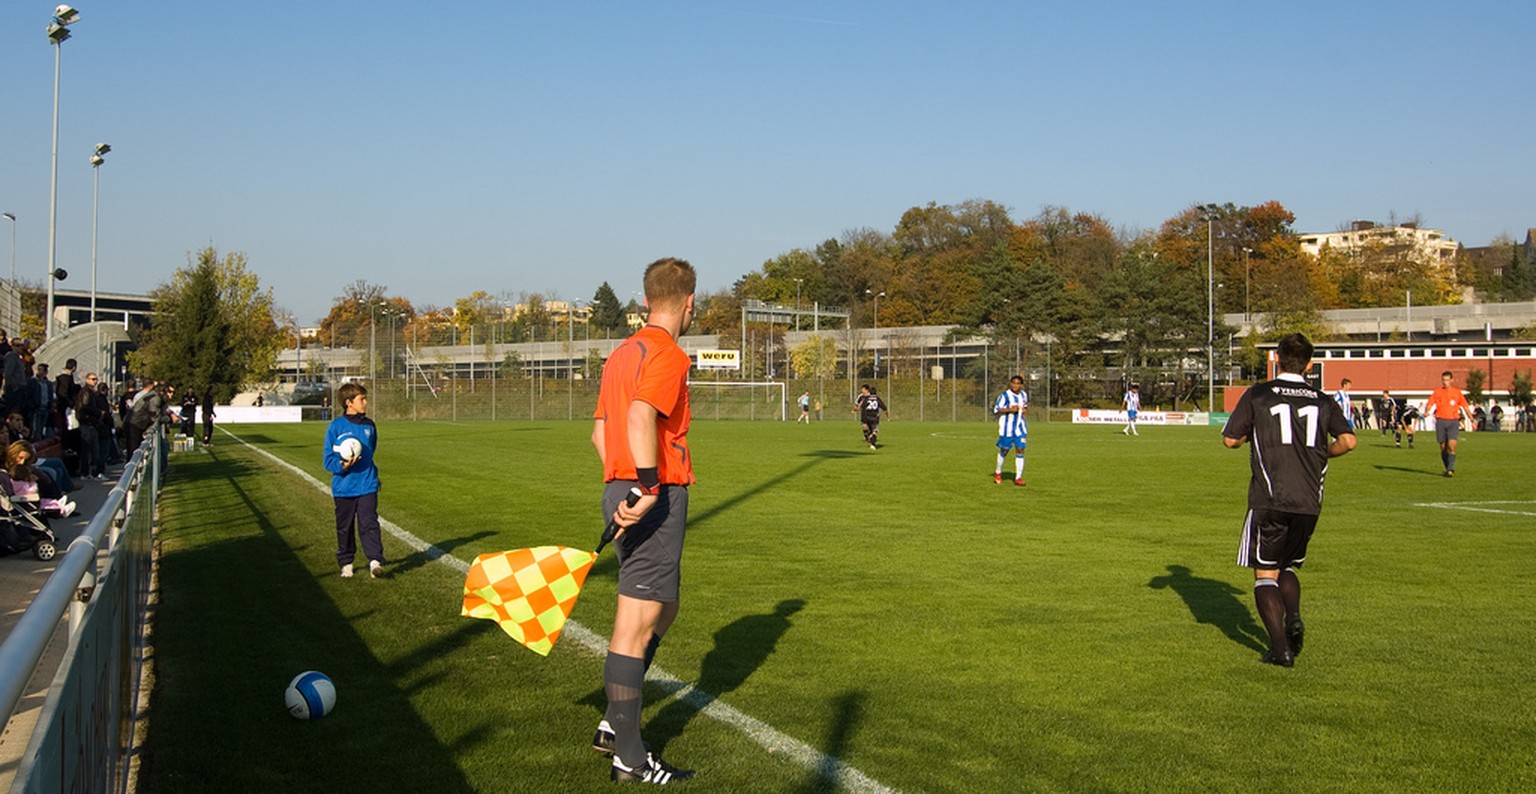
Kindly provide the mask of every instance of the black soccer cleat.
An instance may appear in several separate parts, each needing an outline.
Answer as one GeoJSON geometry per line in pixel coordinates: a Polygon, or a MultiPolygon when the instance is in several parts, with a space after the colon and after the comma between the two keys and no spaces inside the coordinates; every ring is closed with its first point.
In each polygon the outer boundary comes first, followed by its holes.
{"type": "Polygon", "coordinates": [[[695,771],[676,768],[667,763],[653,753],[647,752],[645,762],[634,768],[626,767],[616,754],[613,758],[610,776],[612,782],[645,783],[660,785],[691,779],[695,771]]]}
{"type": "Polygon", "coordinates": [[[1277,652],[1272,649],[1264,654],[1260,659],[1261,663],[1279,666],[1289,668],[1294,666],[1294,653],[1291,651],[1277,652]]]}
{"type": "Polygon", "coordinates": [[[615,735],[609,723],[605,719],[600,721],[593,736],[591,744],[593,750],[606,757],[612,757],[615,750],[615,735]]]}
{"type": "Polygon", "coordinates": [[[1304,623],[1300,617],[1296,617],[1289,621],[1286,629],[1288,641],[1291,649],[1291,653],[1293,657],[1301,653],[1303,645],[1305,628],[1304,623]]]}

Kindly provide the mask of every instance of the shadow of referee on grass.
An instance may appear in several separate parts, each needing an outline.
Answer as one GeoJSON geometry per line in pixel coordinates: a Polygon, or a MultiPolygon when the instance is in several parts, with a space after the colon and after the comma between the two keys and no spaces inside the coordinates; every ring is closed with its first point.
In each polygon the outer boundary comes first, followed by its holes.
{"type": "Polygon", "coordinates": [[[645,727],[646,739],[658,750],[663,750],[670,740],[680,735],[686,726],[703,708],[737,688],[773,654],[778,641],[792,625],[790,617],[805,607],[804,599],[788,599],[780,602],[771,613],[744,616],[721,628],[714,635],[715,645],[702,659],[699,678],[691,691],[670,702],[657,713],[645,727]]]}
{"type": "Polygon", "coordinates": [[[1182,598],[1197,623],[1215,626],[1234,642],[1261,653],[1267,649],[1267,634],[1255,621],[1249,606],[1242,598],[1244,591],[1224,581],[1193,576],[1189,568],[1183,565],[1169,564],[1167,575],[1155,577],[1147,584],[1152,589],[1172,589],[1182,598]]]}

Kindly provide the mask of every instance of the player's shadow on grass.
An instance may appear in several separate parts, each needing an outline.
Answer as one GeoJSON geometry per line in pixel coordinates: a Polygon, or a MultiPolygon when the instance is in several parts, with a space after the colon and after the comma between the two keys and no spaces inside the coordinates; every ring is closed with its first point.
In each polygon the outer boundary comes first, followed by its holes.
{"type": "Polygon", "coordinates": [[[1187,566],[1170,564],[1167,575],[1155,577],[1147,584],[1152,589],[1172,588],[1185,603],[1197,623],[1212,625],[1220,630],[1234,642],[1259,652],[1267,649],[1267,634],[1256,622],[1246,602],[1242,600],[1243,590],[1221,580],[1193,576],[1187,566]]]}
{"type": "Polygon", "coordinates": [[[689,517],[688,526],[691,528],[702,525],[716,515],[729,510],[753,497],[772,493],[775,487],[804,474],[809,470],[827,460],[860,457],[865,455],[843,450],[815,450],[800,454],[811,459],[796,467],[783,472],[764,482],[746,489],[706,510],[689,517]]]}
{"type": "Polygon", "coordinates": [[[844,787],[839,784],[840,775],[844,770],[844,764],[841,760],[851,744],[850,740],[862,716],[862,710],[865,694],[860,691],[848,691],[835,700],[835,712],[822,748],[822,757],[810,776],[797,790],[802,794],[837,791],[844,787]]]}
{"type": "Polygon", "coordinates": [[[790,617],[805,607],[804,599],[788,599],[778,603],[772,612],[742,617],[723,627],[714,633],[715,645],[702,659],[699,678],[691,690],[664,706],[645,727],[646,738],[659,752],[670,740],[679,736],[692,718],[709,705],[737,688],[774,653],[777,642],[792,625],[790,617]]]}
{"type": "Polygon", "coordinates": [[[456,549],[482,539],[493,536],[495,532],[483,531],[475,534],[457,538],[450,538],[434,542],[426,549],[415,552],[392,564],[387,568],[386,577],[400,576],[420,568],[443,557],[448,556],[456,549]]]}
{"type": "Polygon", "coordinates": [[[1409,467],[1381,465],[1378,464],[1373,467],[1380,471],[1393,471],[1428,476],[1438,478],[1444,477],[1442,472],[1436,472],[1420,468],[1413,468],[1409,467]]]}

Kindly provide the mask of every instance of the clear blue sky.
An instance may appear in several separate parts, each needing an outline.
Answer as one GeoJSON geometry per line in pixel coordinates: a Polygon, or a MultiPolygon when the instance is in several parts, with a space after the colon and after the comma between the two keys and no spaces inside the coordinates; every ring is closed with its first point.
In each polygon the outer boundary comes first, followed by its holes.
{"type": "MultiPolygon", "coordinates": [[[[445,305],[476,290],[587,299],[605,279],[625,298],[639,289],[640,267],[660,255],[685,256],[699,268],[702,289],[720,289],[773,256],[864,226],[889,231],[908,206],[988,198],[1026,219],[1050,204],[1100,214],[1121,228],[1152,228],[1193,203],[1281,201],[1296,214],[1298,231],[1329,231],[1355,218],[1421,217],[1469,246],[1536,225],[1536,120],[1526,2],[1062,3],[990,2],[355,2],[201,2],[80,0],[81,17],[63,51],[57,263],[71,272],[66,287],[89,289],[93,182],[88,154],[98,139],[115,147],[101,171],[99,289],[141,292],[167,280],[201,246],[244,252],[280,307],[313,324],[347,284],[362,277],[420,305],[445,305]]],[[[12,1],[0,6],[0,209],[17,213],[19,275],[39,283],[46,266],[54,51],[44,34],[53,3],[12,1]]],[[[9,256],[11,224],[1,223],[0,261],[9,256]]]]}

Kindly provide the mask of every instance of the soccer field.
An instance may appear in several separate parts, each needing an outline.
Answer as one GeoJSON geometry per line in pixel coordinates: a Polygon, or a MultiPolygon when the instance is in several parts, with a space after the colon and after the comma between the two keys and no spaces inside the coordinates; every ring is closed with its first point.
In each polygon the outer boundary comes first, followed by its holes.
{"type": "MultiPolygon", "coordinates": [[[[1283,787],[1302,791],[1531,790],[1536,784],[1536,688],[1529,565],[1536,506],[1528,476],[1536,435],[1463,434],[1456,479],[1444,480],[1431,434],[1410,451],[1368,431],[1356,452],[1331,463],[1324,513],[1302,577],[1309,638],[1294,670],[1259,665],[1265,638],[1252,606],[1251,573],[1233,564],[1245,505],[1249,452],[1223,449],[1216,428],[1150,427],[1128,439],[1116,427],[1032,423],[1025,488],[994,484],[991,425],[885,422],[878,453],[863,446],[854,421],[817,424],[696,421],[690,438],[696,465],[680,618],[658,653],[655,668],[694,688],[657,680],[647,687],[646,738],[673,762],[700,771],[686,787],[714,791],[1152,791],[1283,787]]],[[[547,659],[519,647],[490,622],[459,618],[463,565],[482,553],[550,543],[590,547],[601,530],[599,469],[586,423],[384,423],[380,426],[381,516],[434,547],[420,552],[387,535],[388,579],[337,577],[329,496],[265,456],[267,452],[329,483],[319,463],[323,424],[230,426],[211,450],[175,454],[162,508],[160,593],[155,632],[156,677],[145,773],[151,791],[571,791],[607,787],[606,763],[586,746],[602,708],[601,660],[570,630],[547,659]],[[314,723],[295,722],[282,710],[282,686],[307,668],[329,673],[339,689],[336,713],[314,723]]],[[[604,638],[611,623],[616,561],[608,551],[589,577],[572,619],[604,638]]]]}

